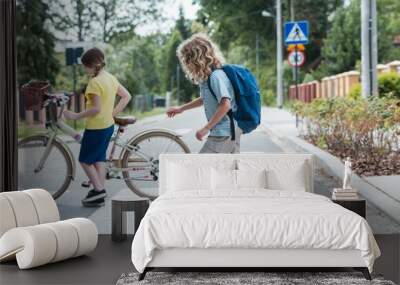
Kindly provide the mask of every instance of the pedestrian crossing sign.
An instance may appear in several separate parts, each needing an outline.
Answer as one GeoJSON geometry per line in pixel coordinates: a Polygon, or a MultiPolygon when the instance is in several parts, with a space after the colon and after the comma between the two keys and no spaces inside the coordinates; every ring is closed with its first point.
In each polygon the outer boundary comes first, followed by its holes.
{"type": "Polygon", "coordinates": [[[299,21],[295,22],[286,22],[284,28],[284,33],[285,43],[286,45],[295,44],[307,44],[308,42],[308,33],[309,35],[308,26],[308,22],[306,21],[299,21]]]}

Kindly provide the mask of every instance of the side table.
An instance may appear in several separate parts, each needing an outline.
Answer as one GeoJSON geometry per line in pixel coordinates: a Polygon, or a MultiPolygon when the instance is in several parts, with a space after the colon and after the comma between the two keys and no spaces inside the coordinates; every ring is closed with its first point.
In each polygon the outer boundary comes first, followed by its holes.
{"type": "Polygon", "coordinates": [[[360,199],[344,200],[346,199],[340,200],[332,199],[333,202],[340,205],[345,208],[356,213],[361,216],[361,217],[366,218],[366,200],[364,199],[360,199]]]}
{"type": "Polygon", "coordinates": [[[126,229],[127,225],[126,212],[133,211],[135,218],[134,227],[134,232],[136,232],[142,219],[144,216],[150,204],[150,199],[146,198],[127,196],[118,196],[112,198],[112,241],[122,241],[127,239],[126,229]]]}

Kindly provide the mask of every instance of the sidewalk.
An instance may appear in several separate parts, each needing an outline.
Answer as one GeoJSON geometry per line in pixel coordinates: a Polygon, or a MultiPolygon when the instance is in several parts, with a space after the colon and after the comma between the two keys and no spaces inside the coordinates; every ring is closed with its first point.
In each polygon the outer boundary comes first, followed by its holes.
{"type": "MultiPolygon", "coordinates": [[[[296,126],[296,118],[289,112],[283,109],[264,107],[262,110],[262,116],[261,129],[268,133],[272,141],[279,145],[285,152],[297,152],[310,153],[314,155],[316,164],[315,193],[330,197],[331,195],[330,191],[335,187],[340,187],[343,179],[343,164],[339,159],[299,138],[299,132],[296,126]]],[[[396,233],[400,233],[400,201],[395,197],[383,191],[369,180],[353,174],[352,186],[358,190],[361,196],[367,200],[367,218],[374,232],[383,234],[396,233]]]]}

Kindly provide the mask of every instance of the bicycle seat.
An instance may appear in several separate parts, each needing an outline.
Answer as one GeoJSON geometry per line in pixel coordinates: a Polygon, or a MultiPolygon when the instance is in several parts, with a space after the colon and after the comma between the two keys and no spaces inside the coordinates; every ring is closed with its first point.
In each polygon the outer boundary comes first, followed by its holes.
{"type": "Polygon", "coordinates": [[[126,126],[132,124],[133,124],[138,120],[135,117],[131,116],[127,116],[125,117],[114,117],[115,124],[119,125],[120,126],[126,126]]]}

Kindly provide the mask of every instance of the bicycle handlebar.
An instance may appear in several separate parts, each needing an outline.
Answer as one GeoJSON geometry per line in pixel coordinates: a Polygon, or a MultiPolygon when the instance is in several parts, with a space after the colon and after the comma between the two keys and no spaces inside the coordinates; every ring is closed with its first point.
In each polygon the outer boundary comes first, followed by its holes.
{"type": "Polygon", "coordinates": [[[46,96],[47,97],[45,101],[44,102],[44,107],[48,106],[50,103],[54,103],[58,106],[60,107],[65,105],[69,102],[70,98],[71,97],[75,95],[76,94],[72,92],[68,92],[62,91],[64,92],[54,93],[47,93],[46,96]]]}

